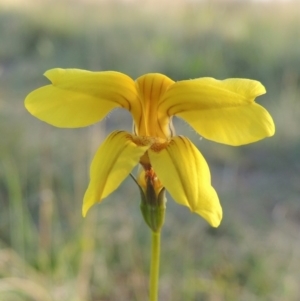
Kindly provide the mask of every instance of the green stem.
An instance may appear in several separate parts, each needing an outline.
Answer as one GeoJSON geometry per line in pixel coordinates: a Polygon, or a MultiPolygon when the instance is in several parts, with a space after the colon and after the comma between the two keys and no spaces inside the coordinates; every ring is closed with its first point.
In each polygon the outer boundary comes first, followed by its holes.
{"type": "Polygon", "coordinates": [[[152,235],[151,242],[152,246],[151,247],[151,262],[150,271],[149,296],[150,296],[149,300],[152,301],[157,301],[158,299],[158,286],[159,274],[160,254],[160,232],[156,232],[152,231],[152,235]]]}

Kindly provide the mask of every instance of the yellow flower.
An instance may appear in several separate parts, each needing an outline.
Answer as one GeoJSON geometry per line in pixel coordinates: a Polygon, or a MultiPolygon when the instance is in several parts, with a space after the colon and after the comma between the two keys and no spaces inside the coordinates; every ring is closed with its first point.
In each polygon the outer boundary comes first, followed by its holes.
{"type": "Polygon", "coordinates": [[[91,165],[89,185],[84,197],[83,214],[85,216],[91,206],[101,201],[114,191],[131,172],[139,162],[142,167],[137,180],[142,189],[146,189],[147,183],[151,183],[157,196],[165,186],[176,202],[189,208],[200,215],[216,228],[222,219],[222,211],[217,194],[212,186],[209,168],[204,158],[188,138],[176,135],[172,123],[172,116],[180,117],[188,123],[203,137],[217,142],[236,146],[257,141],[274,134],[275,129],[273,121],[268,112],[254,101],[256,97],[265,93],[265,88],[257,81],[245,79],[229,79],[221,81],[210,78],[202,78],[175,82],[164,75],[156,73],[146,74],[134,81],[125,74],[110,71],[100,72],[92,72],[74,69],[51,69],[44,74],[53,83],[29,93],[25,101],[25,106],[30,113],[41,120],[58,127],[71,128],[88,126],[102,120],[112,109],[121,108],[129,110],[133,119],[133,134],[123,131],[115,131],[108,136],[98,150],[91,165]]]}

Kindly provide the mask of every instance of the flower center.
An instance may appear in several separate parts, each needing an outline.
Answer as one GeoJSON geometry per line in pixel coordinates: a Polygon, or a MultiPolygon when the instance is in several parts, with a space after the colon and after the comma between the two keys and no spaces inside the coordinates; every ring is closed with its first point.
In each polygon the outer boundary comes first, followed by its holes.
{"type": "MultiPolygon", "coordinates": [[[[132,136],[132,141],[137,145],[142,146],[151,145],[150,149],[155,152],[158,152],[167,147],[169,140],[157,137],[145,136],[132,136]]],[[[146,171],[151,170],[151,165],[150,160],[148,155],[148,151],[146,151],[142,157],[141,157],[139,162],[143,167],[146,171]]]]}

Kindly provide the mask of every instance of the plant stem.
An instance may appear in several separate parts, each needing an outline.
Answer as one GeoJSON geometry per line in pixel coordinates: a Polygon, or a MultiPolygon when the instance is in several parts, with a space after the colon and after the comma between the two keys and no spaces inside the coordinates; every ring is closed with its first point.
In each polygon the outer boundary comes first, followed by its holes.
{"type": "Polygon", "coordinates": [[[151,301],[157,301],[158,299],[158,286],[159,274],[160,254],[160,232],[156,232],[152,231],[151,244],[151,257],[150,276],[149,299],[151,301]]]}

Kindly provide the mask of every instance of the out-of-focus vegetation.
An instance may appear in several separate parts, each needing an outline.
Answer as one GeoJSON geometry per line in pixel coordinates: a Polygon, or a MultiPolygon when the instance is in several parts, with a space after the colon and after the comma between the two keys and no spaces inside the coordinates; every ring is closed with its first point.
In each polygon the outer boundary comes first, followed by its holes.
{"type": "Polygon", "coordinates": [[[138,3],[58,1],[37,1],[31,4],[10,9],[0,6],[0,224],[0,301],[112,301],[147,300],[149,255],[149,232],[139,212],[139,192],[133,181],[129,179],[111,196],[100,205],[94,207],[84,220],[81,216],[81,202],[88,180],[88,167],[94,153],[107,133],[116,128],[131,130],[130,114],[116,110],[102,123],[83,129],[57,129],[41,122],[30,116],[23,107],[23,100],[30,91],[48,82],[42,76],[43,72],[54,67],[121,71],[135,78],[147,72],[161,72],[176,80],[206,76],[218,78],[239,77],[258,79],[266,86],[268,94],[258,99],[270,112],[274,118],[277,131],[274,137],[252,145],[235,148],[202,140],[181,121],[175,121],[178,133],[190,136],[206,158],[211,168],[213,183],[219,194],[224,210],[224,219],[219,229],[212,229],[200,218],[169,199],[162,246],[160,300],[261,301],[299,301],[300,241],[300,157],[300,11],[297,3],[251,3],[247,1],[233,2],[180,2],[160,1],[138,3]]]}

